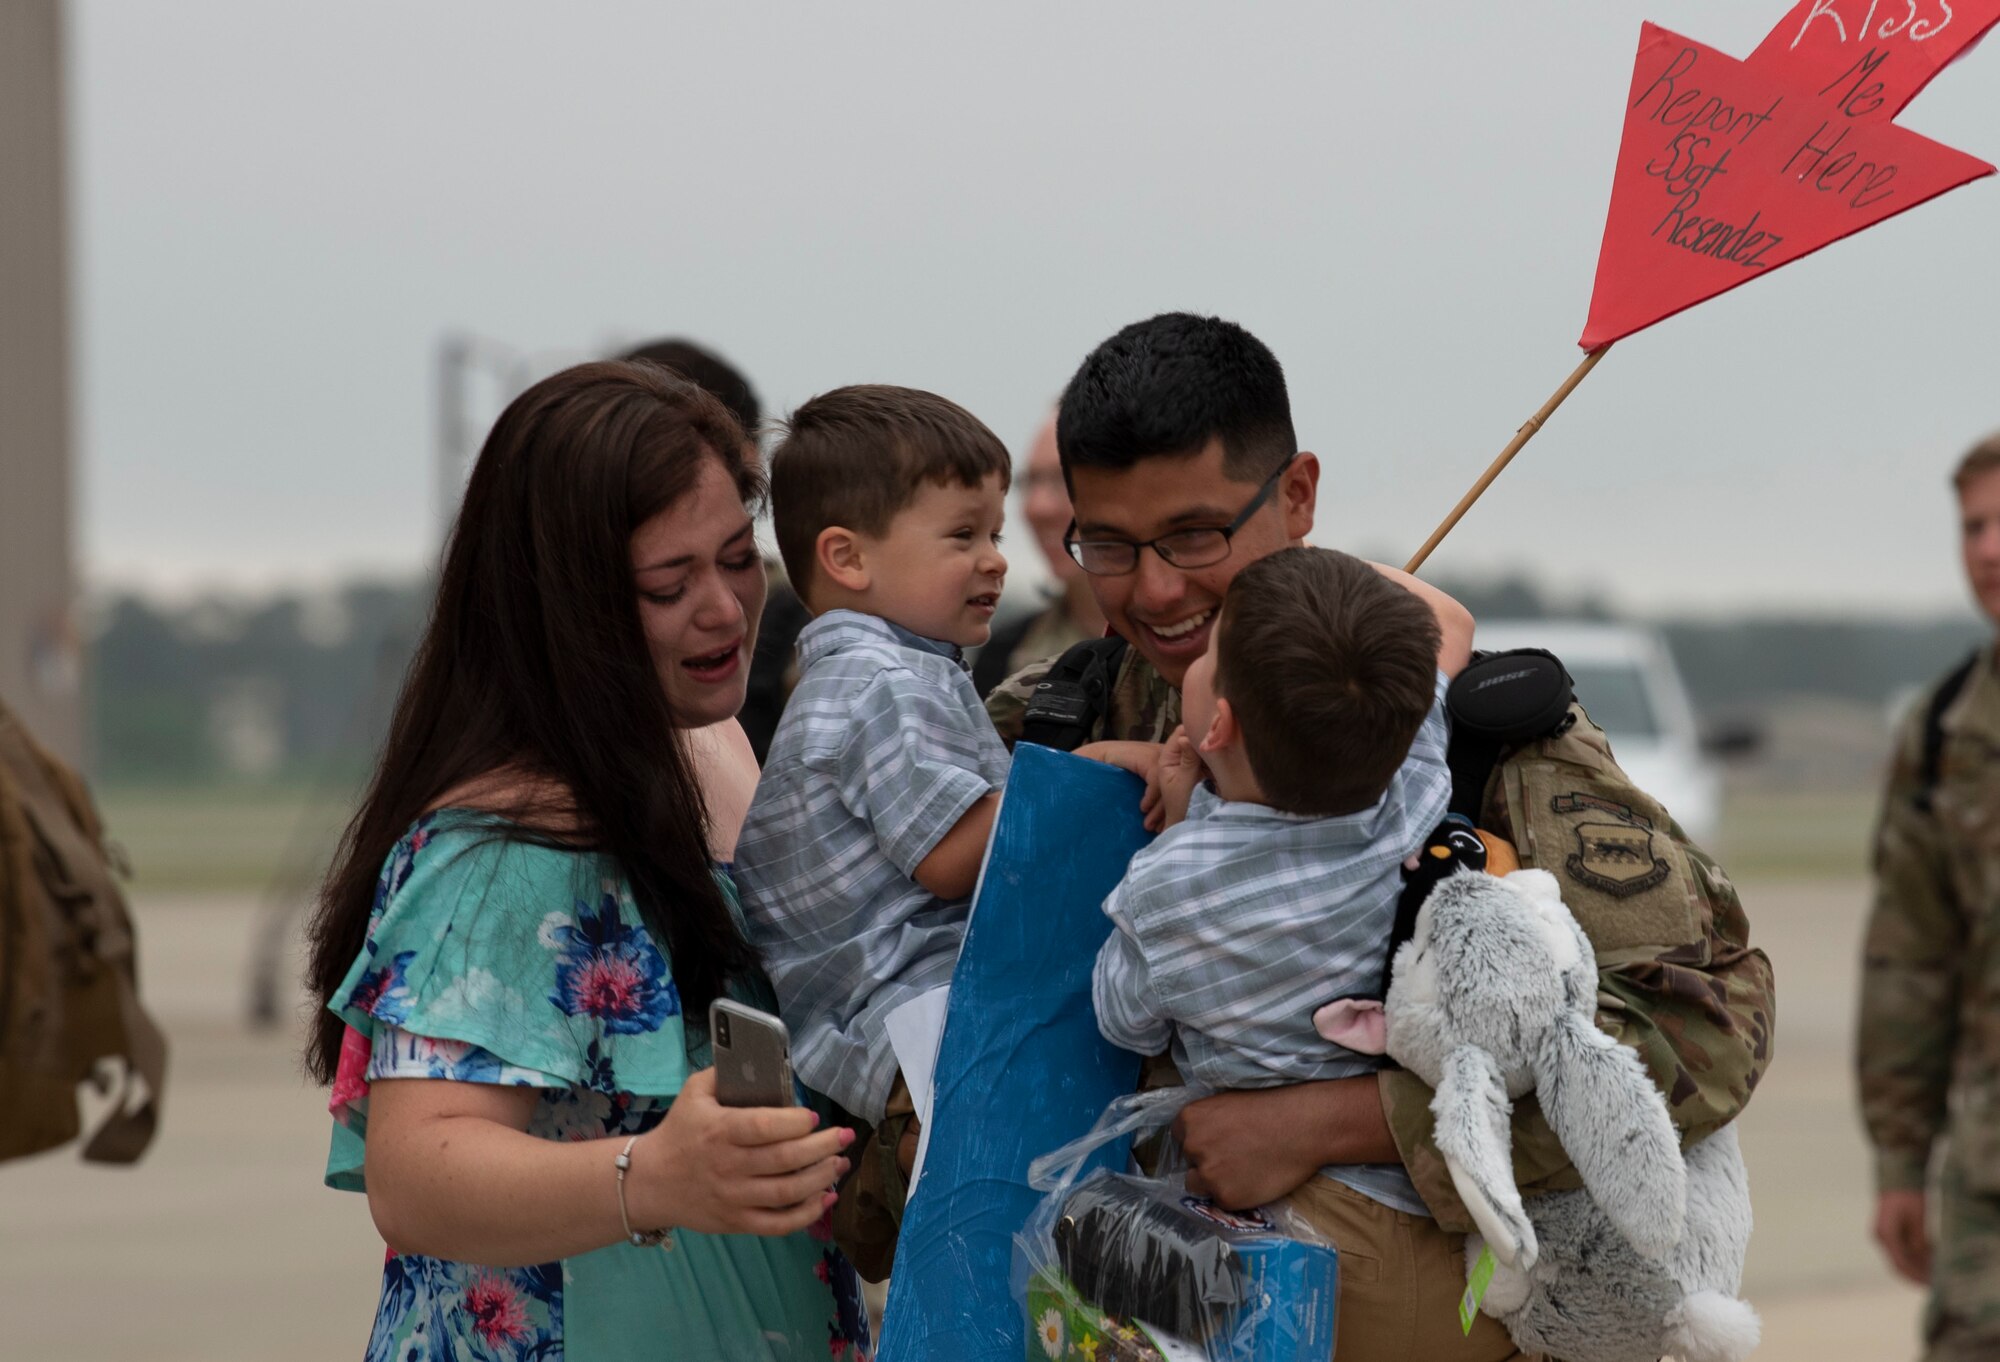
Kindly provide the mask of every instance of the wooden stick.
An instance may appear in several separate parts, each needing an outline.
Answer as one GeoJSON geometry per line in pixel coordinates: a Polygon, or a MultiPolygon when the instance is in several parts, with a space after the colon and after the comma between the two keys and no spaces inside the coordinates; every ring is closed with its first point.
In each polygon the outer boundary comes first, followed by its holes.
{"type": "Polygon", "coordinates": [[[1406,565],[1405,571],[1415,573],[1433,551],[1498,475],[1612,346],[1608,343],[1588,353],[1578,366],[1542,407],[1519,428],[1515,436],[1406,565]]]}

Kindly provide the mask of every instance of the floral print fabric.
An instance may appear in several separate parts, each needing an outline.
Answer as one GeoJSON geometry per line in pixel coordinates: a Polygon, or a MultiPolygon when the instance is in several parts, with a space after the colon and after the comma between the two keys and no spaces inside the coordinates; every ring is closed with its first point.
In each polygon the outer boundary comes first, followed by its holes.
{"type": "Polygon", "coordinates": [[[616,895],[605,892],[595,913],[579,902],[574,925],[557,925],[551,930],[560,952],[556,967],[556,987],[549,999],[569,1017],[590,1016],[601,1019],[608,1033],[637,1034],[657,1030],[668,1017],[681,1012],[677,989],[668,974],[665,959],[640,926],[625,927],[616,895]]]}
{"type": "MultiPolygon", "coordinates": [[[[382,873],[364,947],[332,1005],[351,1027],[331,1097],[335,1124],[326,1180],[333,1186],[362,1191],[369,1082],[387,1077],[529,1086],[540,1093],[527,1132],[544,1139],[581,1140],[642,1133],[662,1119],[687,1072],[711,1062],[705,1037],[691,1045],[666,956],[646,929],[625,886],[591,856],[501,840],[492,822],[450,813],[425,818],[392,850],[382,873]]],[[[869,1340],[858,1284],[821,1225],[784,1239],[677,1233],[671,1252],[620,1244],[560,1262],[502,1270],[389,1252],[367,1362],[594,1362],[625,1357],[866,1360],[869,1340]]],[[[770,1008],[768,986],[756,979],[738,990],[747,1002],[770,1008]]]]}

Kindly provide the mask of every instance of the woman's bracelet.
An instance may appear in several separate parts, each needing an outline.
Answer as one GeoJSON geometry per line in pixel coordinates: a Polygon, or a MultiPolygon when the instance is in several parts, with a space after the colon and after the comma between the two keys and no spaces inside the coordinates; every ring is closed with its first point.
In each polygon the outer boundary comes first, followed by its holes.
{"type": "Polygon", "coordinates": [[[615,1157],[618,1204],[622,1223],[628,1241],[636,1247],[660,1247],[671,1250],[674,1245],[672,1228],[636,1232],[631,1225],[627,1206],[625,1189],[626,1177],[631,1165],[631,1152],[639,1137],[635,1135],[627,1139],[623,1148],[615,1157]]]}

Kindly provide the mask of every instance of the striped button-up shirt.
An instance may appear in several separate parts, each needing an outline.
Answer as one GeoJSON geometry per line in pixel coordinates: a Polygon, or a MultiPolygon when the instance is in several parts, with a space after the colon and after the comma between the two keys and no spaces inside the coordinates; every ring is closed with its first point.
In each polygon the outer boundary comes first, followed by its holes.
{"type": "MultiPolygon", "coordinates": [[[[1382,1060],[1334,1045],[1316,1033],[1311,1014],[1330,999],[1373,992],[1381,984],[1401,883],[1400,868],[1449,810],[1450,776],[1445,764],[1446,732],[1441,675],[1437,700],[1382,798],[1360,813],[1330,817],[1293,816],[1260,804],[1223,801],[1205,788],[1197,789],[1186,818],[1139,852],[1103,907],[1115,926],[1095,962],[1093,996],[1101,1031],[1112,1043],[1145,1054],[1157,1054],[1170,1044],[1183,1078],[1217,1089],[1260,1088],[1373,1073],[1382,1060]]],[[[1329,1165],[1325,1173],[1399,1210],[1425,1212],[1401,1165],[1329,1165]]]]}
{"type": "Polygon", "coordinates": [[[858,611],[835,610],[816,618],[798,637],[800,678],[779,727],[738,843],[736,874],[751,935],[775,986],[792,1038],[794,1068],[805,1083],[864,1120],[880,1121],[897,1066],[882,1022],[902,1002],[950,980],[969,911],[969,899],[940,900],[913,879],[915,869],[980,798],[1003,787],[1010,761],[955,650],[858,611]]]}

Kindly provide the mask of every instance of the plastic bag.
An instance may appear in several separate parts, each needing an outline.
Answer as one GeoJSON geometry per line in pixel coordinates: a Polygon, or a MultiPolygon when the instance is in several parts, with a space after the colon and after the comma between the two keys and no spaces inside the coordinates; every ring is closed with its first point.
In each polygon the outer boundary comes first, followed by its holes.
{"type": "Polygon", "coordinates": [[[1016,1240],[1014,1293],[1026,1313],[1030,1362],[1075,1358],[1143,1362],[1323,1362],[1333,1350],[1337,1273],[1336,1248],[1282,1205],[1231,1213],[1186,1192],[1184,1168],[1170,1139],[1153,1176],[1111,1170],[1127,1159],[1133,1137],[1166,1131],[1182,1107],[1209,1094],[1201,1089],[1171,1088],[1123,1097],[1111,1103],[1089,1134],[1033,1162],[1028,1181],[1045,1195],[1016,1240]]]}

